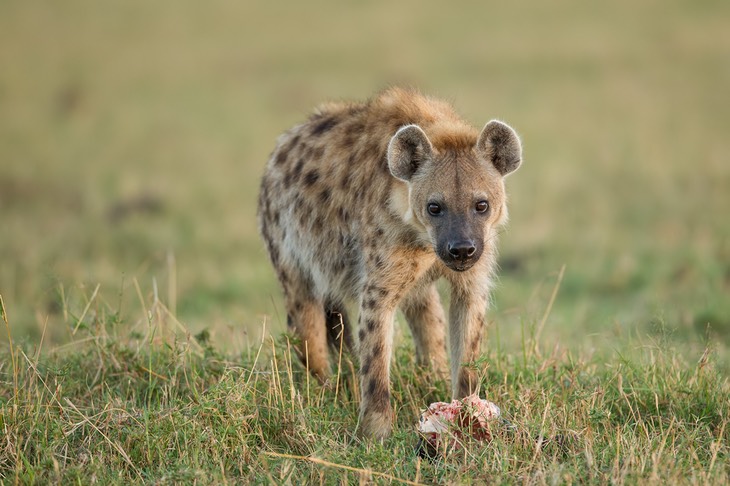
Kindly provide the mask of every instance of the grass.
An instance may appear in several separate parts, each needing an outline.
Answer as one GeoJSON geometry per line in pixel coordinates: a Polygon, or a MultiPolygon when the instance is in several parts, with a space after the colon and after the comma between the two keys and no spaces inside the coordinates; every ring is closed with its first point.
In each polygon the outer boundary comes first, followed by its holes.
{"type": "Polygon", "coordinates": [[[496,422],[492,425],[493,441],[484,443],[465,440],[463,449],[445,451],[438,459],[421,459],[416,452],[418,437],[415,427],[421,408],[432,401],[448,399],[448,385],[416,369],[409,343],[401,343],[394,361],[395,434],[383,444],[363,441],[354,436],[359,396],[349,356],[342,361],[341,380],[324,387],[310,379],[294,357],[288,336],[271,337],[266,331],[243,355],[226,356],[207,342],[204,334],[197,337],[174,331],[164,304],[154,300],[137,327],[122,334],[109,332],[110,323],[98,319],[78,333],[74,344],[44,352],[14,345],[2,357],[4,379],[0,385],[0,423],[5,433],[0,455],[0,477],[5,484],[134,483],[319,483],[371,481],[386,483],[520,482],[535,483],[606,482],[621,483],[642,482],[724,484],[730,471],[730,383],[716,368],[710,349],[695,362],[682,361],[673,350],[653,341],[632,343],[641,350],[631,359],[617,351],[608,359],[598,359],[558,347],[544,351],[529,333],[521,354],[485,350],[484,358],[475,364],[490,399],[499,404],[513,428],[496,422]]]}
{"type": "Polygon", "coordinates": [[[9,482],[167,482],[278,482],[360,480],[357,468],[425,482],[637,482],[643,480],[722,483],[727,476],[727,377],[730,370],[730,164],[730,99],[725,94],[730,83],[727,2],[617,1],[598,5],[572,0],[494,4],[469,0],[448,8],[428,8],[416,1],[332,5],[319,1],[283,6],[253,2],[129,1],[102,4],[80,0],[47,6],[13,0],[0,3],[0,290],[9,318],[8,333],[1,333],[2,481],[9,482]],[[447,386],[412,370],[409,338],[399,325],[394,384],[399,425],[391,442],[364,445],[352,437],[358,402],[348,365],[340,388],[318,389],[289,358],[280,294],[256,230],[254,215],[259,177],[276,137],[324,99],[364,98],[389,83],[406,82],[448,99],[476,126],[498,117],[515,127],[525,143],[525,164],[508,182],[511,221],[500,241],[500,277],[484,345],[484,390],[520,428],[515,434],[498,433],[491,444],[474,444],[436,464],[415,459],[413,425],[422,406],[447,397],[447,386]],[[538,450],[534,437],[565,437],[559,451],[553,442],[538,450]],[[317,457],[328,464],[285,456],[317,457]]]}

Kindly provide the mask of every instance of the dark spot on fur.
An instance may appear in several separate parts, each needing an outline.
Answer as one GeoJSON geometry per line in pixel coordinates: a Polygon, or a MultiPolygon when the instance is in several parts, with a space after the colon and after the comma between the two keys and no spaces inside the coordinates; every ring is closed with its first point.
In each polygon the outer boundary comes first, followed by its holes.
{"type": "Polygon", "coordinates": [[[320,193],[319,195],[319,199],[322,204],[327,204],[329,201],[331,196],[331,192],[328,188],[324,188],[320,193]]]}
{"type": "Polygon", "coordinates": [[[380,382],[374,377],[369,380],[366,390],[366,394],[373,408],[378,409],[387,408],[390,400],[390,393],[387,384],[380,382]]]}
{"type": "Polygon", "coordinates": [[[361,327],[358,331],[358,337],[361,343],[363,342],[366,337],[367,334],[365,329],[361,327]]]}
{"type": "Polygon", "coordinates": [[[291,174],[291,178],[293,181],[297,181],[300,177],[305,163],[303,158],[300,158],[296,163],[292,169],[291,174]]]}
{"type": "Polygon", "coordinates": [[[296,146],[299,142],[301,138],[301,134],[298,134],[292,138],[289,142],[286,147],[286,152],[290,152],[295,149],[296,146]]]}
{"type": "MultiPolygon", "coordinates": [[[[419,241],[418,233],[409,229],[404,231],[399,234],[398,238],[398,242],[400,246],[411,247],[419,247],[423,246],[419,241]]],[[[415,263],[415,260],[412,262],[415,263]]]]}
{"type": "Polygon", "coordinates": [[[314,148],[311,154],[311,158],[318,160],[323,158],[325,149],[323,146],[319,146],[315,148],[314,148]]]}
{"type": "Polygon", "coordinates": [[[373,378],[368,381],[367,391],[367,395],[372,398],[374,395],[378,386],[377,381],[373,378]]]}
{"type": "Polygon", "coordinates": [[[304,184],[307,186],[311,186],[315,184],[318,180],[319,178],[319,173],[316,169],[306,173],[304,176],[304,184]]]}
{"type": "Polygon", "coordinates": [[[366,320],[366,327],[367,331],[371,333],[375,331],[377,324],[376,320],[371,318],[366,320]]]}
{"type": "Polygon", "coordinates": [[[367,376],[370,370],[371,364],[371,363],[370,359],[365,359],[360,369],[361,375],[363,376],[367,376]]]}
{"type": "Polygon", "coordinates": [[[359,138],[359,134],[353,131],[348,130],[344,136],[342,140],[343,149],[348,151],[352,150],[357,143],[359,138]]]}
{"type": "Polygon", "coordinates": [[[320,120],[315,123],[312,129],[312,136],[319,136],[325,133],[330,130],[337,125],[338,121],[336,117],[327,117],[320,120]]]}
{"type": "Polygon", "coordinates": [[[344,171],[343,172],[343,176],[340,182],[340,185],[343,190],[345,190],[349,188],[351,179],[351,172],[347,170],[346,170],[344,171]]]}
{"type": "Polygon", "coordinates": [[[384,347],[382,342],[378,342],[373,348],[371,357],[373,360],[377,359],[381,357],[383,353],[383,347],[384,347]]]}
{"type": "Polygon", "coordinates": [[[281,283],[284,288],[285,292],[286,291],[288,283],[289,283],[289,277],[287,273],[287,272],[282,269],[280,269],[278,273],[278,276],[281,283]]]}
{"type": "Polygon", "coordinates": [[[278,151],[274,160],[274,164],[277,165],[281,165],[285,163],[287,159],[288,155],[289,152],[282,149],[278,151]]]}
{"type": "Polygon", "coordinates": [[[286,188],[290,187],[293,181],[293,176],[292,171],[287,171],[284,175],[284,177],[282,181],[283,187],[286,188]]]}

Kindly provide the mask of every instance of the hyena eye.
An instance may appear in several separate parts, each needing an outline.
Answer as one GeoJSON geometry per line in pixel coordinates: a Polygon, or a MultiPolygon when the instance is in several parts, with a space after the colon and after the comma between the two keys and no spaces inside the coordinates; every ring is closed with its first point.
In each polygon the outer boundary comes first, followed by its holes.
{"type": "Polygon", "coordinates": [[[486,201],[479,201],[478,203],[477,201],[475,208],[478,213],[486,213],[489,208],[489,203],[486,201]]]}
{"type": "Polygon", "coordinates": [[[427,210],[429,214],[433,216],[437,216],[441,214],[442,213],[442,209],[440,205],[436,203],[429,203],[427,207],[427,210]]]}

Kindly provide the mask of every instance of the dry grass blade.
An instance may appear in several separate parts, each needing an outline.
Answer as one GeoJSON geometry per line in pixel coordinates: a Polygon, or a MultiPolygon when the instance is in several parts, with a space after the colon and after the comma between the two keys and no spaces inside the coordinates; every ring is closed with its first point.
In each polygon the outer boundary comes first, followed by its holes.
{"type": "Polygon", "coordinates": [[[0,314],[7,326],[8,324],[8,322],[5,309],[4,302],[2,298],[2,294],[0,294],[0,314]]]}
{"type": "Polygon", "coordinates": [[[77,323],[72,332],[72,335],[75,335],[83,321],[91,305],[94,301],[98,293],[101,284],[97,284],[93,292],[91,297],[87,303],[82,313],[77,321],[77,323]]]}
{"type": "Polygon", "coordinates": [[[17,364],[15,356],[14,347],[8,319],[6,313],[5,306],[1,293],[0,296],[0,313],[5,324],[7,332],[13,371],[14,399],[14,407],[17,408],[18,392],[18,375],[17,364]]]}
{"type": "Polygon", "coordinates": [[[540,322],[536,330],[534,338],[534,352],[539,355],[539,339],[548,318],[551,312],[554,303],[563,278],[566,266],[564,263],[559,272],[557,280],[553,288],[550,299],[540,322]]]}
{"type": "Polygon", "coordinates": [[[101,430],[82,412],[74,404],[67,396],[64,401],[91,427],[104,438],[105,441],[113,448],[117,451],[138,477],[141,480],[142,476],[140,472],[134,464],[126,452],[119,444],[112,440],[101,430]]]}
{"type": "Polygon", "coordinates": [[[421,486],[425,483],[416,482],[394,476],[386,473],[339,464],[314,457],[309,457],[278,453],[265,451],[261,453],[267,456],[290,459],[309,462],[325,466],[349,471],[357,473],[365,476],[370,475],[380,477],[391,481],[395,481],[404,484],[417,486],[421,486]]]}

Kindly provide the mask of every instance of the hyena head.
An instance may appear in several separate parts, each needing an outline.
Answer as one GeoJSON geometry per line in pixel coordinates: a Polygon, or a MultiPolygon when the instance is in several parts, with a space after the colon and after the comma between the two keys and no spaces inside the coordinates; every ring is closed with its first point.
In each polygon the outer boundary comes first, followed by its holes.
{"type": "Polygon", "coordinates": [[[445,143],[433,145],[424,131],[417,125],[403,126],[392,138],[388,147],[388,162],[391,173],[397,178],[406,182],[408,187],[410,210],[420,226],[426,231],[436,254],[451,270],[466,271],[477,262],[494,237],[496,228],[505,221],[507,216],[504,177],[518,168],[521,162],[521,146],[518,136],[512,128],[500,121],[490,121],[483,129],[475,144],[465,147],[445,143]]]}

